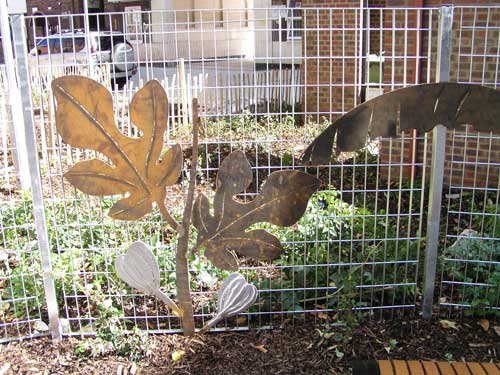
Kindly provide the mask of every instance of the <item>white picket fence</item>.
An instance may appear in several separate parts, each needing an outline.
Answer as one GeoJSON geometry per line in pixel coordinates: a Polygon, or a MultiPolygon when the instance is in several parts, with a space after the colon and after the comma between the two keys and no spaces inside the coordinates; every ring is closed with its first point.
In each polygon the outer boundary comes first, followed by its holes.
{"type": "MultiPolygon", "coordinates": [[[[185,73],[181,63],[178,72],[160,80],[169,98],[170,114],[170,121],[167,133],[167,141],[169,143],[171,134],[180,135],[184,133],[189,133],[192,110],[192,98],[197,97],[200,108],[201,117],[210,118],[240,114],[246,111],[254,114],[285,113],[287,108],[295,108],[302,101],[302,89],[300,85],[301,69],[285,69],[277,70],[237,72],[229,74],[225,73],[216,76],[208,73],[202,74],[185,73]]],[[[125,133],[132,136],[136,135],[127,115],[127,106],[136,92],[146,83],[140,79],[138,85],[131,81],[123,89],[115,93],[115,117],[125,133]]]]}
{"type": "MultiPolygon", "coordinates": [[[[198,98],[202,116],[211,117],[234,115],[247,111],[254,113],[284,112],[286,106],[293,106],[301,102],[302,92],[300,85],[301,72],[298,68],[222,73],[218,75],[210,74],[196,74],[186,73],[181,62],[176,73],[162,79],[161,83],[169,97],[170,119],[166,140],[169,144],[171,136],[177,137],[190,132],[192,98],[198,98]]],[[[55,124],[55,103],[51,88],[51,81],[58,77],[71,74],[91,77],[111,90],[111,81],[109,67],[90,69],[84,66],[67,67],[54,67],[47,69],[39,68],[31,72],[31,85],[39,145],[42,159],[49,157],[56,151],[62,155],[78,160],[82,156],[80,151],[65,145],[59,144],[55,124]]],[[[140,79],[136,85],[132,80],[122,89],[113,91],[114,113],[117,125],[125,135],[137,136],[137,130],[129,121],[128,106],[133,96],[146,82],[140,79]]],[[[3,123],[8,124],[8,87],[5,66],[0,68],[0,109],[3,123]]],[[[9,126],[4,126],[5,130],[2,135],[2,143],[9,142],[9,126]]]]}
{"type": "MultiPolygon", "coordinates": [[[[204,114],[209,115],[224,115],[237,114],[247,110],[254,112],[265,112],[282,111],[280,106],[292,106],[301,102],[302,95],[301,80],[301,72],[299,68],[292,68],[229,73],[222,73],[216,76],[208,73],[202,74],[193,74],[187,73],[183,75],[181,67],[178,73],[161,80],[162,85],[168,94],[170,102],[176,105],[189,105],[193,97],[197,97],[204,114]]],[[[124,90],[133,93],[143,85],[145,81],[141,80],[138,87],[131,82],[124,90]]]]}

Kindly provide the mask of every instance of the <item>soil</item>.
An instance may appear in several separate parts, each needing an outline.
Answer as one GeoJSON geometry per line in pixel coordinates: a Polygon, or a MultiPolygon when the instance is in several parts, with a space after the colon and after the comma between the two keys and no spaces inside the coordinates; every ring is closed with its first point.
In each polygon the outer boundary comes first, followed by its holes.
{"type": "Polygon", "coordinates": [[[349,329],[340,325],[332,325],[326,322],[312,326],[288,326],[282,329],[208,334],[202,337],[196,336],[191,340],[179,335],[158,335],[149,337],[154,347],[150,356],[134,363],[123,357],[108,355],[96,358],[82,358],[73,353],[79,341],[75,339],[65,339],[58,343],[46,338],[42,338],[0,345],[0,374],[111,374],[115,375],[208,374],[348,374],[352,361],[371,359],[404,359],[500,362],[500,324],[476,320],[462,320],[457,322],[456,327],[439,320],[425,321],[420,319],[397,318],[387,321],[367,321],[354,328],[349,329]],[[184,352],[176,362],[172,358],[172,354],[184,352]]]}

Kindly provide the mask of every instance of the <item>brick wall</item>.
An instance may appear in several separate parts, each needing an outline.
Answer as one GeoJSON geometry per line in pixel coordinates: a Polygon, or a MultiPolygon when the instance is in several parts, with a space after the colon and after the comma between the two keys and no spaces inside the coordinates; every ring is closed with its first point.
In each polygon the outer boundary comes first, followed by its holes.
{"type": "MultiPolygon", "coordinates": [[[[305,81],[305,110],[315,121],[323,117],[332,122],[342,111],[349,111],[360,99],[356,90],[351,86],[357,82],[359,48],[355,49],[355,42],[360,38],[352,29],[360,12],[352,10],[312,10],[307,13],[306,26],[308,30],[304,39],[304,50],[307,61],[303,66],[303,77],[305,81]],[[320,31],[318,40],[318,28],[341,28],[333,31],[320,31]],[[342,60],[341,55],[349,56],[342,60]],[[344,84],[344,88],[335,85],[344,84]],[[342,45],[342,34],[345,41],[342,45]],[[340,21],[344,15],[344,22],[340,21]]],[[[434,10],[421,11],[419,19],[417,11],[400,9],[382,11],[374,9],[370,11],[369,23],[370,31],[369,53],[385,52],[385,61],[383,67],[383,81],[386,91],[417,83],[434,82],[435,70],[438,23],[438,13],[434,10]],[[427,32],[430,25],[432,33],[427,32]]],[[[471,7],[467,9],[455,9],[452,38],[453,42],[451,73],[451,81],[471,82],[492,85],[500,79],[500,74],[497,62],[499,53],[500,10],[482,10],[471,7]]],[[[472,128],[467,132],[449,132],[447,142],[446,183],[481,186],[497,186],[500,169],[490,163],[500,163],[500,140],[491,139],[484,134],[478,135],[472,128]]],[[[416,163],[430,162],[430,152],[431,139],[428,135],[427,154],[424,147],[423,135],[409,132],[405,141],[398,139],[381,142],[381,162],[395,164],[391,175],[399,179],[400,163],[405,164],[404,174],[410,176],[414,154],[416,163]]],[[[359,6],[359,1],[302,1],[305,7],[359,6]]],[[[372,7],[416,6],[414,0],[372,0],[367,3],[372,7]]],[[[455,5],[491,3],[484,0],[454,0],[455,5]]],[[[430,0],[420,2],[429,7],[449,3],[445,0],[430,0]]],[[[381,175],[388,176],[390,171],[381,167],[381,175]]]]}
{"type": "MultiPolygon", "coordinates": [[[[51,2],[44,0],[27,0],[27,15],[31,15],[40,14],[48,16],[46,26],[41,18],[36,31],[38,37],[47,34],[47,28],[49,34],[59,29],[80,28],[84,28],[84,21],[82,16],[60,17],[56,15],[73,14],[84,14],[83,1],[79,0],[61,0],[57,2],[51,2]],[[36,12],[33,12],[33,8],[37,8],[36,12]]],[[[124,3],[114,3],[107,1],[103,1],[101,9],[90,10],[90,11],[107,12],[123,12],[125,7],[134,6],[141,6],[141,10],[150,10],[150,1],[144,0],[138,1],[128,1],[124,3]]],[[[112,27],[115,30],[122,30],[123,24],[123,18],[120,14],[110,17],[104,15],[100,17],[99,24],[99,29],[110,29],[110,19],[113,24],[112,27]]],[[[91,24],[96,24],[97,20],[91,19],[91,24]]]]}
{"type": "Polygon", "coordinates": [[[359,35],[352,26],[359,22],[360,16],[359,9],[352,9],[360,2],[356,0],[335,1],[335,6],[340,9],[320,9],[326,6],[332,6],[329,1],[306,0],[302,2],[302,6],[313,8],[304,10],[303,19],[306,30],[303,40],[305,59],[302,67],[305,86],[304,99],[304,110],[313,121],[321,121],[325,118],[332,122],[343,111],[351,108],[360,100],[355,86],[359,70],[356,64],[359,53],[359,35]]]}
{"type": "MultiPolygon", "coordinates": [[[[36,36],[43,36],[55,32],[59,29],[69,29],[71,26],[71,21],[69,17],[57,17],[54,15],[83,13],[83,2],[72,0],[63,0],[56,2],[51,2],[43,0],[27,0],[27,16],[38,15],[44,15],[49,17],[36,19],[35,24],[30,23],[30,29],[34,27],[36,36]]],[[[83,28],[83,17],[72,17],[73,24],[75,28],[83,28]]],[[[31,39],[33,31],[29,31],[28,37],[31,39]]]]}
{"type": "MultiPolygon", "coordinates": [[[[498,50],[500,23],[500,9],[491,10],[470,8],[455,9],[453,24],[451,64],[450,75],[451,81],[470,82],[494,87],[499,75],[497,62],[500,51],[498,50]],[[489,32],[484,28],[490,28],[489,32]]],[[[500,162],[500,139],[490,138],[487,134],[475,132],[470,126],[467,131],[448,131],[446,145],[445,184],[455,186],[498,187],[500,171],[496,164],[500,162]]],[[[432,136],[428,134],[428,149],[424,150],[425,143],[421,140],[393,141],[391,148],[388,141],[382,143],[382,162],[399,163],[403,154],[404,163],[412,163],[411,147],[416,147],[416,162],[423,163],[426,159],[429,172],[432,136]]],[[[420,82],[434,81],[436,73],[435,64],[437,53],[437,41],[438,17],[432,17],[431,26],[434,31],[430,39],[428,34],[424,33],[422,47],[423,54],[427,53],[429,38],[431,41],[431,64],[423,59],[420,69],[420,82]]],[[[397,81],[403,82],[400,78],[405,66],[403,62],[395,63],[395,76],[397,81]]],[[[406,63],[407,76],[414,77],[412,70],[415,66],[411,58],[406,63]]],[[[391,70],[385,69],[384,79],[388,84],[392,79],[387,74],[391,70]]],[[[426,1],[427,6],[441,5],[441,1],[426,1]]],[[[428,17],[424,17],[422,25],[424,29],[429,27],[428,17]]],[[[455,4],[471,4],[471,1],[456,1],[455,4]]],[[[400,36],[396,40],[400,42],[404,41],[404,37],[400,36]]],[[[480,0],[476,4],[483,4],[488,3],[480,0]]],[[[413,43],[408,40],[408,46],[413,43]]],[[[410,79],[406,83],[413,83],[410,79]]]]}

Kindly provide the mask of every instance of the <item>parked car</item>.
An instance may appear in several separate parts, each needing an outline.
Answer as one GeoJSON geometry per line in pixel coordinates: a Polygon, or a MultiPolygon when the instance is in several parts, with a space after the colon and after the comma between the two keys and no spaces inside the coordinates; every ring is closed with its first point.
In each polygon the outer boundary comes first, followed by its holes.
{"type": "Polygon", "coordinates": [[[88,39],[83,32],[78,31],[74,32],[66,32],[54,34],[38,40],[34,48],[30,50],[30,55],[36,59],[39,66],[65,66],[88,65],[89,55],[93,63],[99,65],[110,64],[111,76],[113,85],[120,87],[125,83],[127,78],[133,75],[137,72],[137,64],[134,49],[130,43],[126,40],[124,34],[120,32],[100,31],[91,31],[88,39]],[[89,53],[87,50],[87,40],[90,44],[89,53]]]}

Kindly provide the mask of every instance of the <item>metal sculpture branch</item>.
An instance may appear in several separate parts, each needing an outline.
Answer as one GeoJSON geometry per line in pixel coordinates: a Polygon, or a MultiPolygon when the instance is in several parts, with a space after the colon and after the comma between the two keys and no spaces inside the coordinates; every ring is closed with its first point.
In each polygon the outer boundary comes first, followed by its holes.
{"type": "MultiPolygon", "coordinates": [[[[91,79],[78,76],[66,76],[53,80],[52,88],[57,100],[56,127],[63,141],[74,147],[93,150],[102,154],[106,160],[92,159],[76,163],[64,176],[77,189],[89,195],[102,196],[119,195],[123,196],[110,208],[109,216],[121,220],[136,220],[151,212],[154,202],[167,223],[178,232],[176,263],[177,304],[160,290],[158,264],[151,250],[141,242],[132,244],[126,253],[116,259],[116,273],[130,286],[157,297],[166,303],[182,320],[185,335],[194,335],[195,326],[189,279],[188,246],[192,221],[199,232],[193,253],[204,247],[206,256],[216,267],[232,270],[238,269],[238,259],[235,252],[247,257],[264,260],[277,258],[283,249],[278,239],[264,230],[247,230],[253,223],[266,222],[281,226],[290,226],[297,222],[304,213],[309,199],[319,186],[319,180],[309,174],[298,171],[280,171],[272,173],[262,187],[261,193],[249,203],[239,203],[234,196],[245,190],[252,181],[251,168],[242,151],[235,151],[224,160],[218,172],[214,204],[214,215],[210,215],[210,203],[205,195],[199,194],[194,204],[197,171],[199,122],[197,102],[193,101],[193,130],[191,168],[182,221],[178,223],[169,212],[166,203],[166,187],[178,182],[182,166],[182,151],[179,144],[171,148],[161,157],[168,118],[168,100],[165,91],[157,81],[150,81],[135,94],[130,104],[130,121],[142,132],[139,138],[126,137],[115,125],[111,93],[107,89],[91,79]]],[[[248,308],[256,299],[256,288],[244,282],[241,276],[233,274],[223,283],[219,298],[219,313],[202,331],[206,331],[220,319],[234,315],[248,308]]]]}

